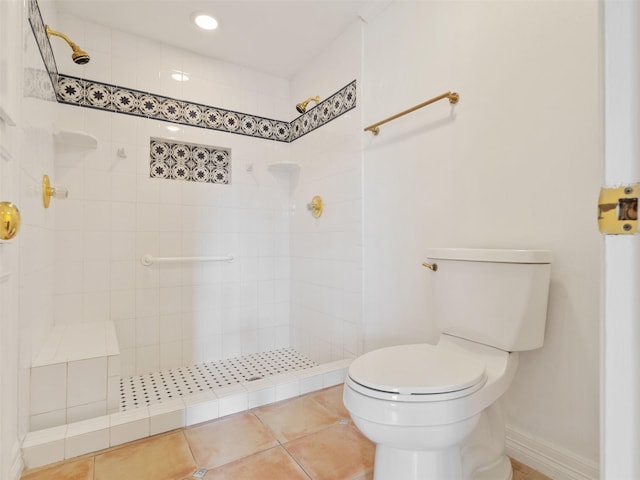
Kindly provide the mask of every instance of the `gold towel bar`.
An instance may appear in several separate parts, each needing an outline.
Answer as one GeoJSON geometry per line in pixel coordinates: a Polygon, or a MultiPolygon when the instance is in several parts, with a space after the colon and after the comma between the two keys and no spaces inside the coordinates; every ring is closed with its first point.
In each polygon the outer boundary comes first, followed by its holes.
{"type": "Polygon", "coordinates": [[[405,115],[430,104],[436,102],[445,98],[449,99],[450,104],[456,104],[459,99],[459,94],[455,92],[447,92],[443,94],[433,98],[413,107],[371,125],[365,128],[364,131],[371,131],[374,135],[378,135],[380,130],[379,126],[386,123],[405,115]]]}

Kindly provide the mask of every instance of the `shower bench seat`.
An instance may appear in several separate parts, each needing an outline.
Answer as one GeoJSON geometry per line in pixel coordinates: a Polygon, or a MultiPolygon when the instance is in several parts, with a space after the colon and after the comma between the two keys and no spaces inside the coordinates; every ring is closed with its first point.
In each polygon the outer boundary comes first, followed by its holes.
{"type": "Polygon", "coordinates": [[[30,379],[31,394],[29,422],[31,430],[37,430],[104,415],[119,410],[120,353],[113,322],[92,322],[86,323],[63,325],[54,327],[32,365],[30,379]]]}

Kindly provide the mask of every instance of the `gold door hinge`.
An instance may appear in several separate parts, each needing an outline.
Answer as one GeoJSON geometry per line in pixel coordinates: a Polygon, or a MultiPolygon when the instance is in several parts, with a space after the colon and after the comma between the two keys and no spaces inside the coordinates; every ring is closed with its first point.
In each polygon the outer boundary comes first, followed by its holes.
{"type": "Polygon", "coordinates": [[[623,186],[611,188],[602,188],[600,192],[598,204],[598,224],[600,232],[604,234],[633,234],[637,233],[638,227],[638,200],[640,188],[640,184],[632,184],[623,186]]]}

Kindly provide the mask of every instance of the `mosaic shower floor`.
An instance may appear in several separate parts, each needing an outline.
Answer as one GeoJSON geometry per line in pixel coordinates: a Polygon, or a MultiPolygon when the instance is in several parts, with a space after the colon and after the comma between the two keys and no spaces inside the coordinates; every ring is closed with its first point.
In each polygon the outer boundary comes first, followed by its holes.
{"type": "Polygon", "coordinates": [[[177,398],[181,396],[259,379],[282,373],[291,372],[313,367],[317,364],[293,349],[286,348],[272,351],[252,354],[244,356],[196,365],[171,369],[153,373],[121,379],[120,384],[120,411],[159,403],[177,398]]]}

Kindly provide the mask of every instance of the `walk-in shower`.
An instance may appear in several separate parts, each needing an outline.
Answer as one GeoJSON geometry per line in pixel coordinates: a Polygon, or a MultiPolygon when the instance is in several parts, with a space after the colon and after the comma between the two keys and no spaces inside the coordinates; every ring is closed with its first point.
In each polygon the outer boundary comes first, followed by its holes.
{"type": "MultiPolygon", "coordinates": [[[[23,447],[29,464],[30,448],[43,450],[52,439],[39,434],[50,429],[65,446],[62,456],[69,457],[249,409],[342,383],[346,367],[360,348],[361,283],[359,178],[353,172],[361,166],[350,139],[359,139],[357,115],[344,115],[356,108],[356,74],[335,75],[324,87],[323,100],[312,98],[299,107],[305,112],[292,119],[290,108],[294,92],[283,79],[255,74],[231,64],[214,72],[216,80],[229,86],[222,107],[214,89],[197,90],[205,81],[207,58],[190,56],[159,44],[126,36],[78,19],[59,16],[55,24],[73,37],[83,33],[93,55],[92,64],[109,57],[115,72],[136,69],[138,79],[158,78],[158,69],[185,70],[187,60],[201,64],[177,92],[168,72],[165,83],[140,84],[84,77],[66,55],[52,63],[49,35],[32,0],[32,30],[56,92],[58,105],[52,106],[51,137],[54,148],[46,170],[53,183],[68,186],[69,197],[46,210],[54,246],[46,264],[61,275],[42,289],[50,292],[51,318],[43,318],[31,363],[29,435],[23,447]],[[341,162],[328,171],[324,159],[302,162],[306,152],[320,152],[329,145],[341,162]],[[311,197],[328,192],[325,215],[318,219],[304,208],[311,197]],[[129,53],[163,61],[133,64],[111,50],[126,45],[129,53]],[[244,102],[253,95],[263,96],[266,102],[244,102]],[[328,172],[338,181],[326,183],[328,172]],[[247,111],[230,110],[244,104],[247,111]],[[305,110],[311,100],[319,104],[305,110]]],[[[295,90],[316,89],[307,80],[295,90]]]]}

